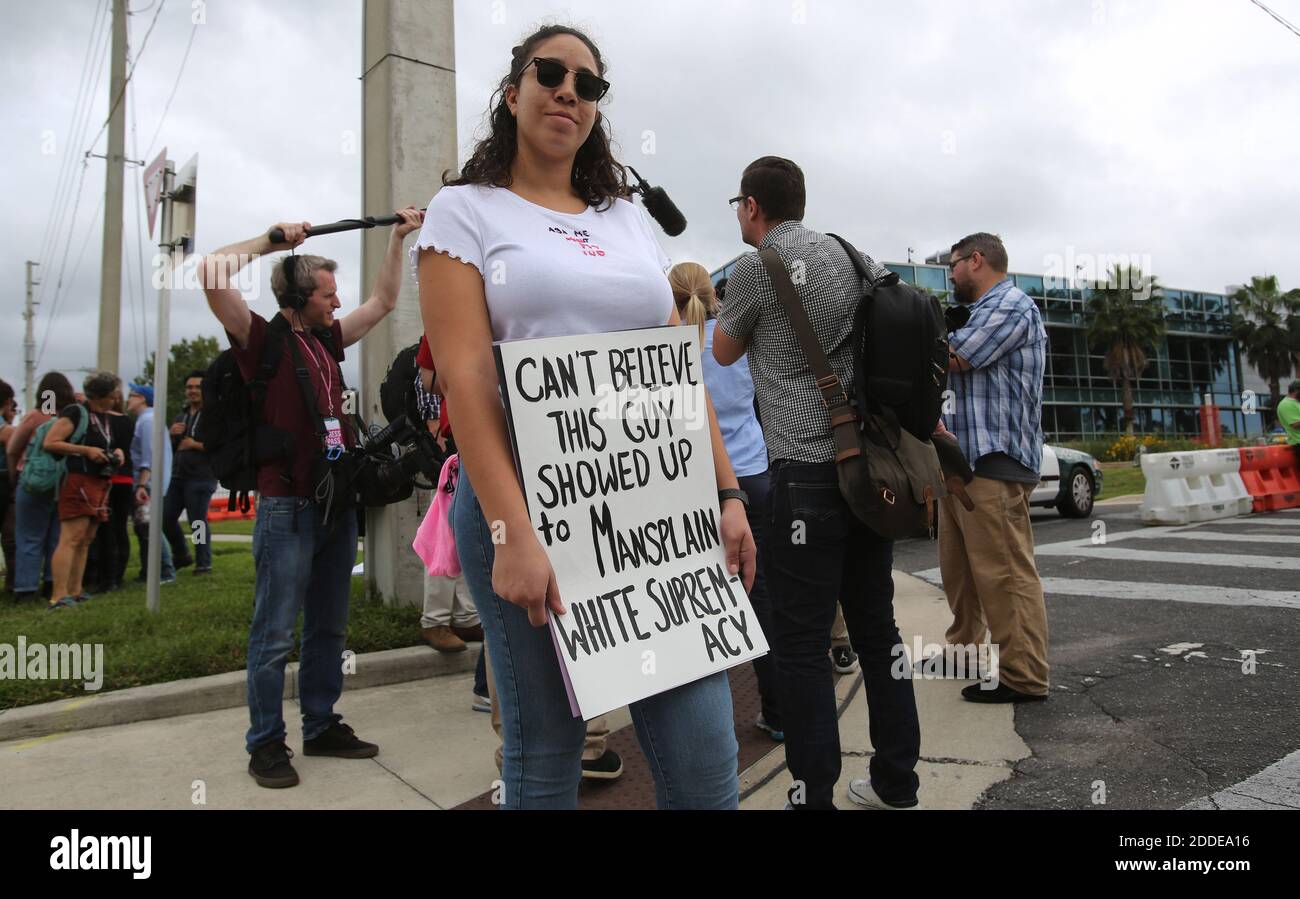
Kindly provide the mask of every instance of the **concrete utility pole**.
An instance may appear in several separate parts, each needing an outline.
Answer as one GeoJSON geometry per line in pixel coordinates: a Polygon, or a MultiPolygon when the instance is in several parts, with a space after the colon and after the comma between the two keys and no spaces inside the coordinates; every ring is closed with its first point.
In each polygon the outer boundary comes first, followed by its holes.
{"type": "Polygon", "coordinates": [[[109,116],[101,274],[101,292],[97,362],[98,369],[118,372],[121,311],[122,247],[125,121],[125,95],[127,36],[127,0],[112,0],[113,17],[109,95],[109,116]]]}
{"type": "MultiPolygon", "coordinates": [[[[442,170],[457,168],[453,0],[365,0],[363,36],[363,209],[374,215],[387,214],[410,203],[422,208],[437,191],[442,170]]],[[[429,494],[420,491],[403,503],[366,510],[365,564],[367,587],[382,596],[387,604],[421,604],[423,595],[423,568],[410,546],[429,501],[429,494]]],[[[383,421],[378,389],[392,361],[401,349],[417,342],[423,331],[418,302],[418,289],[407,268],[395,312],[385,318],[361,343],[361,413],[367,421],[383,421]]],[[[386,227],[362,231],[362,291],[368,291],[375,281],[391,233],[386,227]]]]}
{"type": "Polygon", "coordinates": [[[34,406],[34,379],[35,357],[34,326],[34,308],[33,289],[39,282],[33,282],[32,271],[39,263],[27,259],[26,264],[26,298],[24,316],[25,321],[24,354],[24,376],[23,415],[27,414],[34,406]]]}

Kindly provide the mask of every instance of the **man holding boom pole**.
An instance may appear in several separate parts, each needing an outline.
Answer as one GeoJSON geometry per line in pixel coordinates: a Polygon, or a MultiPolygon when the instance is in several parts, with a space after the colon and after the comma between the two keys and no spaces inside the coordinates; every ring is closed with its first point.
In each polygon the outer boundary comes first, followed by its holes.
{"type": "Polygon", "coordinates": [[[199,275],[210,307],[227,332],[239,374],[247,385],[256,429],[251,456],[256,464],[258,498],[254,534],[255,604],[248,645],[249,773],[262,787],[292,787],[299,779],[291,763],[282,711],[284,670],[299,609],[304,609],[299,685],[304,755],[367,759],[379,753],[377,745],[360,740],[333,709],[341,693],[351,573],[356,557],[357,524],[347,496],[323,496],[328,463],[355,444],[344,402],[341,367],[345,348],[356,343],[395,308],[402,275],[402,239],[421,226],[423,216],[417,208],[400,210],[371,297],[340,320],[334,261],[320,256],[290,254],[273,267],[270,284],[280,310],[268,320],[252,310],[233,283],[234,275],[253,258],[298,247],[312,233],[310,223],[281,223],[260,235],[221,249],[203,259],[199,275]]]}

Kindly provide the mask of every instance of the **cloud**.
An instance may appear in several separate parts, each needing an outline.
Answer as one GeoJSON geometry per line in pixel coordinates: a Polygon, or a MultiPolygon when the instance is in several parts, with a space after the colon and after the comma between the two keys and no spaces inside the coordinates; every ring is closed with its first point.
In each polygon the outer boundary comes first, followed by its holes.
{"type": "MultiPolygon", "coordinates": [[[[637,3],[456,2],[457,134],[463,160],[479,134],[489,98],[517,41],[541,21],[567,21],[589,29],[607,59],[612,90],[605,104],[623,160],[669,191],[690,222],[684,236],[661,240],[671,257],[715,267],[743,250],[729,207],[744,164],[765,153],[790,156],[806,170],[810,227],[841,232],[880,260],[926,255],[975,230],[995,230],[1007,241],[1014,268],[1034,272],[1054,253],[1150,254],[1155,272],[1167,286],[1215,291],[1263,272],[1277,273],[1286,287],[1300,286],[1292,223],[1300,196],[1293,163],[1298,130],[1297,39],[1253,6],[1204,0],[915,2],[868,5],[828,0],[637,3]]],[[[324,221],[387,210],[361,209],[361,4],[354,1],[210,2],[158,141],[178,163],[200,154],[198,246],[205,251],[250,236],[282,218],[324,221]]],[[[4,170],[0,177],[8,213],[0,227],[0,314],[10,323],[0,353],[0,378],[22,382],[23,260],[40,258],[44,303],[38,311],[37,342],[47,329],[59,268],[65,272],[59,310],[39,367],[70,370],[93,364],[98,326],[99,226],[92,213],[103,192],[103,161],[91,159],[65,266],[66,227],[43,255],[41,247],[63,154],[84,152],[67,131],[98,0],[65,0],[56,5],[6,5],[4,170]],[[57,154],[41,154],[46,133],[55,135],[57,154]]],[[[134,78],[135,144],[128,116],[127,154],[145,153],[173,84],[191,28],[192,3],[169,0],[159,17],[134,78]]],[[[147,269],[152,245],[136,225],[136,175],[128,170],[122,340],[123,374],[139,373],[143,341],[152,346],[154,292],[136,285],[141,251],[147,269]]],[[[359,236],[355,233],[315,238],[312,250],[337,258],[345,309],[361,299],[359,236]]],[[[220,333],[199,293],[176,292],[171,319],[173,338],[220,333]]],[[[107,73],[94,94],[89,140],[107,112],[107,73]]],[[[155,7],[131,16],[132,43],[140,43],[155,7]]],[[[1274,0],[1281,14],[1300,19],[1299,0],[1274,0]]],[[[272,310],[268,290],[256,309],[272,310]]],[[[441,174],[429,172],[429,196],[441,174]]],[[[355,353],[346,374],[356,380],[355,353]]]]}

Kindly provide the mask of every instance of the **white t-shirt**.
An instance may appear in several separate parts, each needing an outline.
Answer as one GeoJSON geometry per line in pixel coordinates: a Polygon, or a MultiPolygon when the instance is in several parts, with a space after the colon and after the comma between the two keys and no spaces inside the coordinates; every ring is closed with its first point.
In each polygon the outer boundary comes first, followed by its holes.
{"type": "Polygon", "coordinates": [[[443,187],[429,203],[421,232],[410,254],[414,265],[422,248],[433,248],[474,266],[482,275],[494,342],[644,328],[666,324],[674,306],[666,274],[672,264],[656,240],[646,217],[633,203],[620,199],[600,213],[593,206],[574,214],[553,211],[533,203],[504,188],[474,185],[443,187]]]}

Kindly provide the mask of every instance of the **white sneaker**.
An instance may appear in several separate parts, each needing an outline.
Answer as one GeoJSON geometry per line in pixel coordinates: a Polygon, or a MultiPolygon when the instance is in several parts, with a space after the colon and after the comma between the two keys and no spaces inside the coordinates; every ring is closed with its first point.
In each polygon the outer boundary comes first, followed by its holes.
{"type": "Polygon", "coordinates": [[[848,791],[848,796],[854,803],[867,808],[879,810],[914,810],[919,808],[919,803],[903,806],[889,804],[879,797],[867,779],[860,779],[851,781],[848,791]]]}
{"type": "Polygon", "coordinates": [[[471,707],[473,711],[491,713],[492,711],[492,704],[490,695],[484,696],[474,693],[471,707]]]}

